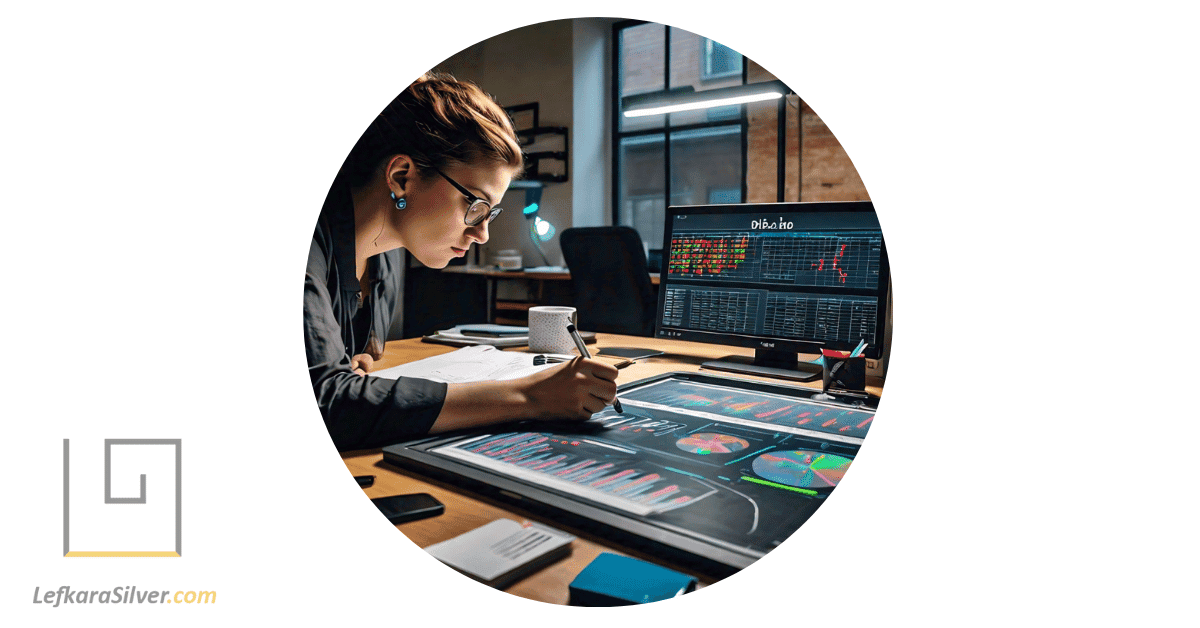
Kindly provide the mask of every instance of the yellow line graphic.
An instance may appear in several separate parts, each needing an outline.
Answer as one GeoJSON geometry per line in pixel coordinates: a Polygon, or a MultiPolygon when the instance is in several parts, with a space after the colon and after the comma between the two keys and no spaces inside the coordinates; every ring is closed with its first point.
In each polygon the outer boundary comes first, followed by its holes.
{"type": "Polygon", "coordinates": [[[67,557],[180,557],[179,553],[172,551],[115,551],[111,552],[97,551],[70,551],[64,555],[67,557]]]}

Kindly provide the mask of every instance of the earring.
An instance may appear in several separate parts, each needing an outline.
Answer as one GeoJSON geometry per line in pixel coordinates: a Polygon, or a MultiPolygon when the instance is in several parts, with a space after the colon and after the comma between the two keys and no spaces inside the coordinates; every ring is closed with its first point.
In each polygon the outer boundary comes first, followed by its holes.
{"type": "Polygon", "coordinates": [[[395,203],[396,209],[401,210],[405,209],[407,205],[406,199],[402,197],[398,199],[394,192],[390,193],[391,198],[395,203]]]}

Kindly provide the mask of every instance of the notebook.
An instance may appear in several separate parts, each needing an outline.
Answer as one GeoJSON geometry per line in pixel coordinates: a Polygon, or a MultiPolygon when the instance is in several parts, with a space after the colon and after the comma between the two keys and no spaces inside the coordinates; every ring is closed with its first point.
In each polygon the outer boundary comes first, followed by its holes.
{"type": "Polygon", "coordinates": [[[641,560],[608,552],[604,552],[597,556],[569,585],[569,600],[571,605],[582,606],[617,606],[648,603],[673,598],[695,590],[698,581],[694,577],[641,560]]]}
{"type": "Polygon", "coordinates": [[[427,547],[426,551],[439,560],[471,578],[497,588],[503,588],[523,577],[569,554],[571,544],[575,537],[561,531],[534,523],[500,519],[450,539],[427,547]]]}
{"type": "Polygon", "coordinates": [[[421,339],[425,342],[437,343],[463,347],[465,346],[486,345],[501,347],[523,346],[528,344],[528,335],[496,336],[492,337],[467,335],[461,332],[460,328],[456,327],[451,329],[439,331],[433,334],[427,335],[421,339]]]}
{"type": "Polygon", "coordinates": [[[474,324],[470,325],[460,325],[456,328],[459,333],[468,336],[493,337],[503,337],[528,336],[528,327],[496,324],[474,324]]]}

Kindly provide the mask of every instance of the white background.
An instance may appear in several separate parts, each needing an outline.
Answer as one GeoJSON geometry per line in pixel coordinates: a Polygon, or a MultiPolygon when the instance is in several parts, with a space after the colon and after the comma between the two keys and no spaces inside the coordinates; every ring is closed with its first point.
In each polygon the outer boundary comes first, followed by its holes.
{"type": "Polygon", "coordinates": [[[151,552],[176,551],[176,446],[157,444],[116,444],[111,447],[110,477],[111,487],[110,496],[114,498],[136,498],[142,494],[140,477],[146,475],[145,503],[105,504],[104,444],[102,439],[86,441],[72,439],[70,445],[70,533],[69,550],[74,551],[136,551],[151,552]]]}
{"type": "Polygon", "coordinates": [[[325,433],[306,374],[300,331],[300,278],[317,213],[332,175],[368,120],[416,75],[469,44],[533,21],[573,17],[566,2],[527,1],[474,11],[457,4],[401,2],[308,6],[303,3],[64,3],[5,9],[1,28],[4,311],[4,530],[0,613],[21,623],[125,622],[129,625],[258,621],[528,624],[533,621],[659,625],[682,616],[715,622],[879,625],[1138,624],[1195,622],[1194,409],[1197,125],[1195,20],[1180,3],[786,3],[658,8],[644,2],[607,2],[603,14],[665,22],[718,40],[757,61],[799,91],[837,135],[866,183],[886,233],[896,289],[894,351],[884,404],[851,474],[825,507],[782,547],[739,575],[678,601],[618,610],[555,608],[487,590],[433,563],[385,522],[356,488],[325,433]],[[66,559],[61,557],[61,439],[181,438],[184,443],[184,556],[180,559],[66,559]],[[31,604],[33,590],[62,586],[216,590],[217,605],[48,608],[31,604]]]}

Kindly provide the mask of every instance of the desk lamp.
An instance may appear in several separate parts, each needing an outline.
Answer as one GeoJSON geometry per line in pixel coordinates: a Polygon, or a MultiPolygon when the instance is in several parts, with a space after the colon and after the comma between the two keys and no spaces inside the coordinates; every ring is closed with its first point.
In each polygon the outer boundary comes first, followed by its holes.
{"type": "Polygon", "coordinates": [[[538,216],[539,206],[543,189],[541,182],[533,181],[528,182],[522,181],[516,181],[512,183],[512,187],[521,187],[525,189],[525,206],[523,213],[525,219],[529,221],[529,235],[531,240],[542,259],[544,266],[551,266],[542,246],[542,242],[548,242],[556,233],[555,227],[549,222],[538,216]]]}

